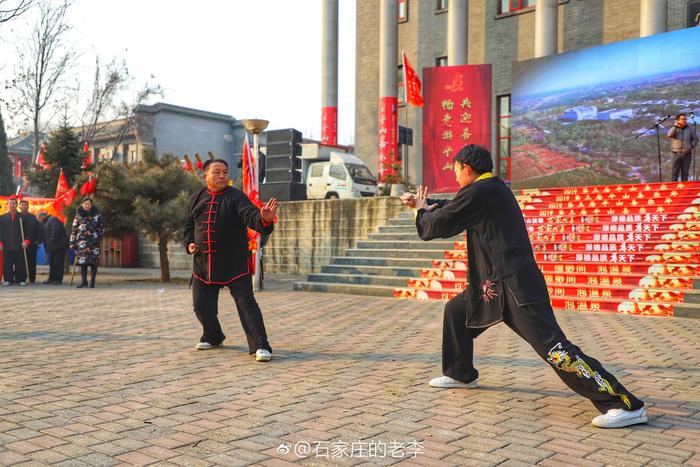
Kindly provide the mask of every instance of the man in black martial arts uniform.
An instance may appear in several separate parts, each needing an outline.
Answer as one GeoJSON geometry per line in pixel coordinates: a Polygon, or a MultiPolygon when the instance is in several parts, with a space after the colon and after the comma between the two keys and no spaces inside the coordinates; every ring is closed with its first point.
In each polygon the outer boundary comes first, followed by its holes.
{"type": "Polygon", "coordinates": [[[25,239],[30,241],[26,249],[27,254],[28,270],[29,275],[28,280],[29,283],[35,283],[36,278],[37,258],[37,253],[39,244],[44,242],[43,229],[35,215],[29,212],[29,204],[27,200],[21,200],[19,203],[19,211],[23,218],[25,239]]]}
{"type": "Polygon", "coordinates": [[[255,354],[257,361],[270,361],[272,350],[268,342],[262,314],[253,294],[252,277],[254,262],[248,247],[247,227],[267,236],[272,233],[277,204],[274,198],[259,210],[243,192],[228,185],[228,164],[222,159],[211,159],[205,162],[203,170],[207,187],[191,196],[184,234],[184,243],[188,253],[193,255],[193,271],[192,284],[194,311],[204,329],[196,350],[207,350],[221,346],[225,338],[217,317],[218,291],[224,286],[228,287],[237,307],[242,326],[247,338],[250,355],[255,354]]]}
{"type": "Polygon", "coordinates": [[[407,193],[402,196],[403,203],[417,210],[416,225],[420,239],[449,238],[466,230],[469,288],[448,302],[444,310],[442,362],[444,376],[429,381],[431,386],[441,388],[476,388],[479,372],[473,367],[473,340],[490,326],[502,321],[529,343],[538,354],[551,365],[563,382],[576,392],[589,399],[602,414],[591,421],[597,427],[616,428],[647,422],[647,417],[643,402],[626,390],[599,362],[585,354],[567,339],[555,319],[544,278],[535,261],[522,213],[512,192],[502,181],[491,174],[493,167],[490,153],[479,145],[467,145],[455,156],[453,166],[460,189],[455,198],[449,201],[427,200],[427,188],[419,187],[417,195],[407,193]]]}

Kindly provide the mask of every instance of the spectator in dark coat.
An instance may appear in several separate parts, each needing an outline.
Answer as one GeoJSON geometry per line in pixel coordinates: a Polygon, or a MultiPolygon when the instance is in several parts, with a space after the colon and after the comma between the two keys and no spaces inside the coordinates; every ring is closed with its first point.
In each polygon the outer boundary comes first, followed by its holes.
{"type": "Polygon", "coordinates": [[[21,200],[19,203],[19,210],[23,220],[23,224],[25,239],[30,241],[26,249],[27,255],[29,277],[28,278],[30,283],[35,283],[36,278],[37,258],[38,245],[43,242],[43,230],[37,218],[33,213],[29,212],[29,204],[27,200],[21,200]]]}
{"type": "Polygon", "coordinates": [[[46,253],[49,257],[50,267],[48,280],[43,283],[46,284],[58,285],[62,284],[64,272],[64,264],[69,242],[67,234],[63,224],[60,220],[55,217],[48,215],[45,211],[41,211],[37,214],[37,218],[42,226],[44,234],[44,245],[46,253]]]}

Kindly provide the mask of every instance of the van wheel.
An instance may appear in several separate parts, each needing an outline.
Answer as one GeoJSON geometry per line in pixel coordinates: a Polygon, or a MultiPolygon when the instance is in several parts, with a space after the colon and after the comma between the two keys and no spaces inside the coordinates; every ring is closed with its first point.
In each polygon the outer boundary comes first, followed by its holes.
{"type": "Polygon", "coordinates": [[[339,195],[336,193],[329,193],[326,195],[326,199],[339,199],[339,195]]]}

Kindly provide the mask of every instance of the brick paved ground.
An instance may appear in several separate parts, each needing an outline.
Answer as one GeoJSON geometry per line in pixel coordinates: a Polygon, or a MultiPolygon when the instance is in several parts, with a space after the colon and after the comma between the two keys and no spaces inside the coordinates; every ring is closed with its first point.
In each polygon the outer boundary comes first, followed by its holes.
{"type": "Polygon", "coordinates": [[[275,356],[270,364],[255,363],[244,349],[244,338],[229,295],[222,296],[223,324],[228,337],[224,349],[195,352],[198,331],[186,285],[163,286],[149,283],[116,283],[92,290],[41,286],[0,289],[0,465],[19,464],[98,465],[126,464],[199,465],[285,465],[290,462],[313,466],[330,462],[349,464],[397,462],[389,456],[411,455],[412,449],[420,451],[410,463],[417,465],[641,465],[700,464],[700,321],[560,312],[559,320],[571,339],[600,360],[649,405],[650,423],[643,427],[604,432],[589,425],[595,411],[587,401],[571,393],[529,347],[502,324],[477,339],[477,363],[482,375],[479,390],[434,390],[426,382],[440,373],[441,303],[292,292],[288,280],[269,282],[277,290],[259,293],[275,356]],[[319,453],[299,458],[294,451],[307,447],[306,442],[319,453]],[[335,460],[322,456],[345,455],[335,460]]]}

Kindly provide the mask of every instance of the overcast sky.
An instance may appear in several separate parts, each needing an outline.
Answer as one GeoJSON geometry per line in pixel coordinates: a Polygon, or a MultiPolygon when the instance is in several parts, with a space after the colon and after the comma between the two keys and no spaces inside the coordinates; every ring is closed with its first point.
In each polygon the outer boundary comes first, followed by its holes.
{"type": "MultiPolygon", "coordinates": [[[[321,0],[200,0],[196,2],[180,0],[127,0],[113,1],[77,0],[71,9],[70,20],[74,27],[71,40],[81,52],[81,66],[76,68],[76,77],[90,90],[95,54],[105,61],[113,57],[125,58],[136,83],[144,83],[152,74],[164,90],[162,102],[232,115],[237,118],[259,117],[270,120],[270,129],[294,127],[302,131],[306,137],[320,139],[321,59],[321,0]]],[[[355,5],[355,0],[340,0],[339,91],[339,143],[348,144],[354,141],[355,5]]],[[[28,32],[31,19],[28,14],[0,28],[0,75],[3,82],[12,75],[17,43],[28,32]]],[[[19,128],[13,127],[7,132],[13,136],[19,128]]]]}

